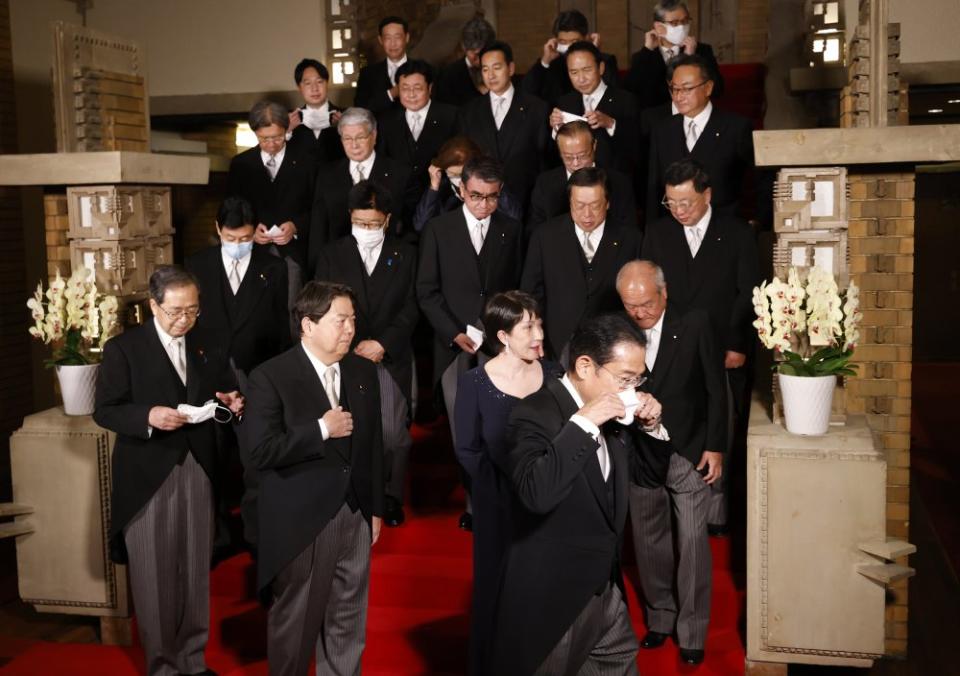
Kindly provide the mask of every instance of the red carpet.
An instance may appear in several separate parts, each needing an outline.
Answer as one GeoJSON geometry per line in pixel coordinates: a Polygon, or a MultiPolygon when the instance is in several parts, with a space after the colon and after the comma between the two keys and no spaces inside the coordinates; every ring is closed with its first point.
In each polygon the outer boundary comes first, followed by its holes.
{"type": "MultiPolygon", "coordinates": [[[[416,429],[411,485],[413,503],[404,526],[384,530],[380,542],[374,547],[366,649],[362,663],[364,676],[463,675],[467,641],[471,569],[471,537],[455,525],[462,505],[443,420],[427,427],[416,429]]],[[[211,634],[207,652],[208,666],[223,676],[244,674],[267,675],[265,644],[266,614],[252,598],[253,570],[249,556],[239,555],[220,564],[211,575],[211,634]]],[[[730,570],[730,539],[713,539],[714,577],[713,611],[705,664],[697,668],[681,666],[673,643],[655,651],[640,651],[639,666],[642,675],[693,674],[708,676],[743,674],[744,656],[739,630],[744,594],[736,589],[730,570]]],[[[0,674],[23,676],[59,674],[83,676],[142,675],[143,659],[139,645],[128,648],[0,639],[0,674]]],[[[629,601],[638,636],[645,632],[634,586],[635,571],[628,570],[629,601]]]]}

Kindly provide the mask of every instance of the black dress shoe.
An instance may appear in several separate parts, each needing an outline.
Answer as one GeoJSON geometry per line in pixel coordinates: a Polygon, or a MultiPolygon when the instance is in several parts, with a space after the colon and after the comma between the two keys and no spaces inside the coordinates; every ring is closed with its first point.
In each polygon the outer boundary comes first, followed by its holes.
{"type": "Polygon", "coordinates": [[[385,501],[385,507],[383,519],[384,524],[390,527],[395,527],[401,525],[405,519],[405,515],[402,506],[398,500],[391,496],[386,496],[385,501]]]}
{"type": "Polygon", "coordinates": [[[472,532],[473,528],[473,521],[472,514],[467,512],[463,512],[459,519],[458,525],[460,529],[470,532],[472,532]]]}
{"type": "Polygon", "coordinates": [[[680,660],[686,664],[695,665],[702,663],[704,659],[704,649],[694,649],[680,648],[679,652],[680,654],[680,660]]]}
{"type": "Polygon", "coordinates": [[[210,669],[206,669],[206,670],[192,674],[181,674],[181,676],[218,676],[217,673],[210,669]]]}
{"type": "Polygon", "coordinates": [[[640,643],[640,647],[646,649],[653,649],[661,647],[665,642],[669,636],[669,634],[652,631],[648,631],[640,643]]]}
{"type": "Polygon", "coordinates": [[[707,524],[708,535],[714,537],[724,537],[728,535],[730,531],[729,525],[723,524],[711,524],[707,524]]]}

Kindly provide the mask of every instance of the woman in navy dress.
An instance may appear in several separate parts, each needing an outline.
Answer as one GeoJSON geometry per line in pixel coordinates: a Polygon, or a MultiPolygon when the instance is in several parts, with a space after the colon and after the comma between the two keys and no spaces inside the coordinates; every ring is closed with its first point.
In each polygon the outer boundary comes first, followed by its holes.
{"type": "Polygon", "coordinates": [[[458,432],[455,450],[459,461],[471,478],[473,509],[474,578],[470,648],[470,674],[484,674],[485,650],[492,635],[497,585],[500,564],[510,536],[507,508],[510,499],[507,486],[501,479],[497,464],[505,453],[507,423],[513,408],[519,400],[539,390],[548,377],[561,377],[561,368],[549,363],[541,364],[544,334],[538,306],[534,297],[519,291],[509,291],[495,295],[487,304],[483,317],[487,349],[497,355],[483,365],[466,372],[460,377],[455,406],[455,419],[458,432]]]}

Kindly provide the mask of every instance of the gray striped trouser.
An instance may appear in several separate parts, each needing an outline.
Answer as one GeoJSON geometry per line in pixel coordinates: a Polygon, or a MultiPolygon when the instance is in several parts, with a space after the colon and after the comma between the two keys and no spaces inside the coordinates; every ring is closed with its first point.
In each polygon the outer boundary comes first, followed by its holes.
{"type": "Polygon", "coordinates": [[[381,362],[377,367],[377,373],[380,386],[380,395],[385,466],[389,472],[386,484],[386,494],[395,498],[402,503],[405,474],[412,441],[407,425],[408,403],[399,386],[381,362]]]}
{"type": "Polygon", "coordinates": [[[204,650],[208,639],[209,619],[209,574],[213,535],[213,508],[211,484],[205,472],[189,452],[182,464],[177,464],[145,506],[123,530],[129,557],[129,574],[139,635],[147,660],[147,673],[151,676],[162,676],[197,673],[205,670],[204,650]]]}
{"type": "Polygon", "coordinates": [[[639,576],[646,606],[646,619],[648,630],[670,635],[676,627],[680,648],[703,649],[709,621],[712,580],[712,560],[706,523],[710,487],[687,459],[676,453],[671,458],[665,486],[653,489],[630,484],[630,511],[639,576]],[[676,517],[676,533],[672,527],[671,513],[676,517]],[[679,560],[675,560],[674,545],[676,540],[679,560]],[[673,590],[675,576],[677,595],[675,599],[673,590]]]}

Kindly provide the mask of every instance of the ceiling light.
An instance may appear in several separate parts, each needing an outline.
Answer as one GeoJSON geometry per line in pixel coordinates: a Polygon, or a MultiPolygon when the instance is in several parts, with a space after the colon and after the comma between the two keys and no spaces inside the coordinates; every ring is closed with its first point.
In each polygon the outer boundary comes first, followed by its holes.
{"type": "Polygon", "coordinates": [[[928,109],[927,113],[934,114],[942,113],[945,111],[941,108],[931,108],[933,109],[928,109]]]}

